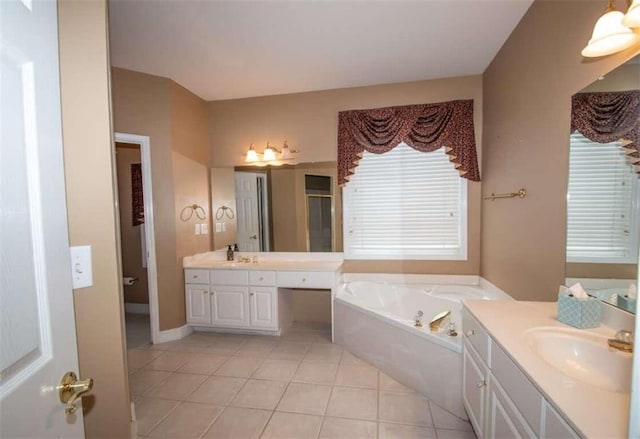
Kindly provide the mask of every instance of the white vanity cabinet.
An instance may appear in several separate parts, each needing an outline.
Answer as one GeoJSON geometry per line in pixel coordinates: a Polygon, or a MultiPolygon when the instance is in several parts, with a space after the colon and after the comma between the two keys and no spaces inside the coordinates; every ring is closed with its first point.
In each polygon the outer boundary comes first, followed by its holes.
{"type": "Polygon", "coordinates": [[[463,314],[463,402],[478,438],[501,438],[506,437],[529,438],[570,438],[579,437],[512,360],[465,308],[463,314]]]}
{"type": "Polygon", "coordinates": [[[185,288],[187,315],[187,323],[195,326],[271,332],[280,331],[279,310],[288,308],[288,301],[283,301],[279,307],[279,288],[332,288],[336,278],[335,272],[286,271],[249,269],[228,269],[214,268],[210,269],[194,268],[185,268],[185,288]]]}

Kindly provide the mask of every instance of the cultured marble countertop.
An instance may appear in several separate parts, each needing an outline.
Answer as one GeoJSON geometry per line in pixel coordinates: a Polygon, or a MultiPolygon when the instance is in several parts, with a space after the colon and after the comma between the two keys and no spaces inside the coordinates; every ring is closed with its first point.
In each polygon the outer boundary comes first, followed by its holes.
{"type": "Polygon", "coordinates": [[[290,271],[327,272],[335,272],[339,270],[343,261],[307,260],[271,260],[267,259],[261,260],[257,263],[234,262],[223,260],[215,260],[208,258],[204,258],[190,257],[183,260],[183,268],[221,269],[242,270],[267,270],[290,271]]]}
{"type": "MultiPolygon", "coordinates": [[[[526,330],[537,327],[573,328],[556,320],[557,311],[555,302],[492,301],[469,300],[464,302],[470,312],[528,377],[537,388],[580,434],[589,438],[622,438],[627,437],[630,398],[628,393],[624,394],[604,390],[567,376],[540,358],[529,346],[524,334],[526,330]]],[[[584,330],[613,338],[616,331],[606,326],[602,325],[598,328],[584,330]]]]}

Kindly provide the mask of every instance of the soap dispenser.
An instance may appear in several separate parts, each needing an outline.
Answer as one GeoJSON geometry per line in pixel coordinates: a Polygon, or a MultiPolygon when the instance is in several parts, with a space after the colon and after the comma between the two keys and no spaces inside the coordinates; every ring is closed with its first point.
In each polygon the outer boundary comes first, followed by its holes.
{"type": "Polygon", "coordinates": [[[234,250],[233,250],[231,245],[228,245],[227,254],[227,261],[233,261],[234,259],[234,250]]]}

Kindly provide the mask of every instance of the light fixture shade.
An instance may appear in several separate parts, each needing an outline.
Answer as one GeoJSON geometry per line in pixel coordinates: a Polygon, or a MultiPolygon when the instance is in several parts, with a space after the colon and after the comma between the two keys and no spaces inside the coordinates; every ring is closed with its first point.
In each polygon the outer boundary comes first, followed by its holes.
{"type": "Polygon", "coordinates": [[[281,153],[281,159],[284,160],[289,160],[293,158],[292,152],[289,147],[286,141],[285,140],[281,153]]]}
{"type": "Polygon", "coordinates": [[[585,57],[597,57],[609,55],[627,49],[635,43],[640,40],[640,36],[635,34],[632,30],[626,27],[621,23],[624,16],[622,12],[613,10],[606,13],[597,20],[591,39],[581,53],[585,57]]]}
{"type": "Polygon", "coordinates": [[[257,153],[253,147],[253,145],[252,143],[249,149],[246,154],[245,162],[254,162],[258,161],[258,157],[257,153]]]}
{"type": "Polygon", "coordinates": [[[268,143],[267,146],[263,154],[263,159],[266,161],[272,161],[276,159],[276,156],[275,151],[268,143]]]}
{"type": "Polygon", "coordinates": [[[623,19],[622,22],[623,25],[630,28],[640,28],[640,0],[634,0],[623,19]]]}

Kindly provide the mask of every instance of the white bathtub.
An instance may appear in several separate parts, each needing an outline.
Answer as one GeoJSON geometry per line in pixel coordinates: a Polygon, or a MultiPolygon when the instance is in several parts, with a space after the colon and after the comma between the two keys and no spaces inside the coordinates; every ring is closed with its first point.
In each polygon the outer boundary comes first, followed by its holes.
{"type": "Polygon", "coordinates": [[[371,363],[395,379],[417,390],[436,404],[463,419],[467,418],[462,404],[461,313],[463,299],[495,300],[502,299],[512,300],[510,296],[474,276],[424,276],[345,274],[336,291],[334,301],[334,341],[371,363]],[[434,316],[446,310],[451,311],[451,315],[436,334],[430,331],[429,323],[434,316]],[[414,319],[418,311],[423,311],[423,327],[416,328],[414,319]],[[453,322],[457,331],[457,337],[448,335],[447,327],[449,322],[453,322]]]}

